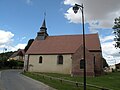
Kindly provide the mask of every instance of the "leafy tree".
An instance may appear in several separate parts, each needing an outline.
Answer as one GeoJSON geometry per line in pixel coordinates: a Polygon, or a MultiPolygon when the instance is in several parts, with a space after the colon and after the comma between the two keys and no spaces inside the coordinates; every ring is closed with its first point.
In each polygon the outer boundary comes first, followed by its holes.
{"type": "Polygon", "coordinates": [[[26,52],[27,51],[34,40],[35,39],[30,39],[28,42],[28,43],[24,50],[26,52]]]}
{"type": "Polygon", "coordinates": [[[108,67],[109,67],[108,63],[106,62],[105,58],[102,58],[103,62],[103,68],[108,67]]]}
{"type": "Polygon", "coordinates": [[[120,17],[116,18],[115,19],[113,28],[115,36],[115,39],[114,39],[116,43],[115,42],[115,47],[118,48],[120,48],[120,17]]]}
{"type": "Polygon", "coordinates": [[[6,60],[15,52],[9,51],[11,52],[0,53],[0,60],[6,60]]]}

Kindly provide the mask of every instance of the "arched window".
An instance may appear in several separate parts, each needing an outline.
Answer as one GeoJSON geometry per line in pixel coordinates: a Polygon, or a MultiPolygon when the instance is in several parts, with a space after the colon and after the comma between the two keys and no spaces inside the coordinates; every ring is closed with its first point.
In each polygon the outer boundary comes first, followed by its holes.
{"type": "Polygon", "coordinates": [[[84,59],[81,59],[80,62],[80,69],[84,69],[84,59]]]}
{"type": "Polygon", "coordinates": [[[39,63],[42,63],[42,56],[40,56],[39,59],[39,63]]]}
{"type": "Polygon", "coordinates": [[[58,55],[57,65],[58,64],[63,64],[63,56],[62,55],[58,55]]]}

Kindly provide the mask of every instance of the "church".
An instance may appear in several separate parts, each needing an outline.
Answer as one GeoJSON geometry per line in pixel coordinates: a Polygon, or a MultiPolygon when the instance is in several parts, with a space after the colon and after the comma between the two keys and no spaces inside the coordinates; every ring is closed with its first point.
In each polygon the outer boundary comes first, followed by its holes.
{"type": "MultiPolygon", "coordinates": [[[[38,72],[57,73],[74,75],[78,75],[83,76],[84,70],[83,50],[83,46],[82,35],[78,34],[79,35],[65,35],[51,36],[47,33],[47,29],[45,19],[44,19],[41,27],[39,32],[37,32],[37,35],[35,39],[25,54],[24,67],[24,69],[30,72],[38,72]]],[[[98,34],[86,34],[85,37],[86,46],[85,44],[86,65],[86,75],[89,76],[94,76],[101,75],[103,72],[103,67],[102,52],[99,38],[98,34]]]]}

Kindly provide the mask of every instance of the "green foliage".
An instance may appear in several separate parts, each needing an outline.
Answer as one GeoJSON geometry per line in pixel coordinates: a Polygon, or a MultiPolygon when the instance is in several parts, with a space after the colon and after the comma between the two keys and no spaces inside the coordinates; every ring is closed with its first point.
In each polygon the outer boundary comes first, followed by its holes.
{"type": "Polygon", "coordinates": [[[116,43],[115,46],[116,48],[120,48],[120,17],[116,18],[115,19],[115,20],[113,28],[115,36],[115,39],[114,39],[116,43]]]}
{"type": "MultiPolygon", "coordinates": [[[[114,73],[109,73],[105,75],[97,77],[87,77],[87,84],[90,84],[99,86],[109,88],[111,90],[120,90],[120,72],[112,72],[114,73]]],[[[24,73],[25,75],[37,80],[49,85],[50,86],[57,89],[58,90],[83,90],[83,89],[82,85],[81,87],[76,87],[75,85],[63,82],[64,83],[60,83],[60,81],[56,80],[49,79],[44,77],[43,79],[43,77],[38,74],[40,73],[33,73],[28,72],[24,73]]],[[[69,75],[64,74],[46,73],[41,73],[47,75],[54,77],[57,77],[68,80],[74,81],[83,82],[83,77],[77,76],[72,77],[69,75]]],[[[100,89],[92,87],[87,86],[87,90],[100,90],[100,89]]]]}
{"type": "Polygon", "coordinates": [[[17,67],[18,66],[18,62],[15,60],[10,60],[9,62],[9,66],[11,69],[17,67]]]}
{"type": "Polygon", "coordinates": [[[34,40],[35,39],[30,39],[28,42],[28,43],[24,50],[26,52],[27,51],[34,40]]]}
{"type": "Polygon", "coordinates": [[[23,68],[24,64],[24,62],[23,61],[11,60],[10,61],[4,60],[0,60],[0,68],[9,68],[13,69],[18,68],[23,68]]]}
{"type": "Polygon", "coordinates": [[[107,62],[106,62],[105,58],[102,58],[103,62],[103,68],[108,67],[109,67],[107,62]]]}
{"type": "Polygon", "coordinates": [[[0,56],[0,60],[4,60],[2,59],[4,58],[8,59],[14,52],[10,51],[10,52],[1,53],[0,56]]]}
{"type": "Polygon", "coordinates": [[[2,53],[0,55],[0,68],[23,68],[24,64],[24,62],[22,61],[12,60],[8,61],[9,57],[15,52],[10,51],[12,52],[8,52],[2,53]]]}
{"type": "Polygon", "coordinates": [[[14,68],[22,68],[24,66],[24,62],[23,61],[11,60],[9,62],[9,66],[11,69],[14,68]]]}
{"type": "Polygon", "coordinates": [[[18,67],[20,68],[24,67],[24,61],[18,61],[18,67]]]}

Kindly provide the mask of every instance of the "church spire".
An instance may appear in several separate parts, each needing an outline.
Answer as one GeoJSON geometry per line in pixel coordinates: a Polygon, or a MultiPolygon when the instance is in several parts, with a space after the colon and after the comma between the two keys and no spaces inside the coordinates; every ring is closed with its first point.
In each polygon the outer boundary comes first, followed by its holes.
{"type": "Polygon", "coordinates": [[[37,34],[37,39],[40,40],[45,40],[48,35],[46,26],[45,17],[44,18],[41,28],[40,26],[40,30],[37,34]]]}
{"type": "Polygon", "coordinates": [[[46,26],[45,17],[44,20],[40,29],[40,32],[42,30],[46,31],[47,30],[46,26]]]}
{"type": "Polygon", "coordinates": [[[43,29],[47,30],[46,25],[45,19],[46,17],[46,12],[44,12],[44,19],[41,27],[40,30],[43,29]]]}

